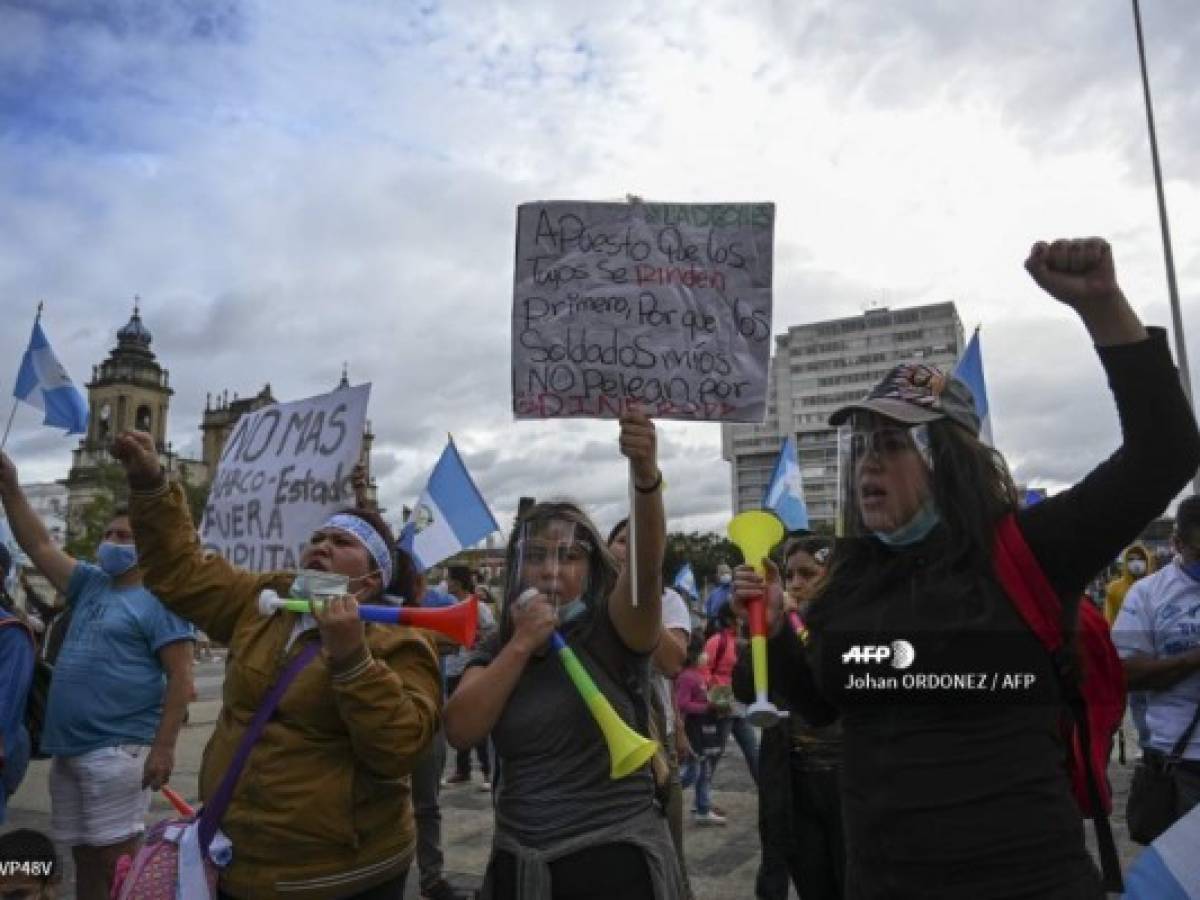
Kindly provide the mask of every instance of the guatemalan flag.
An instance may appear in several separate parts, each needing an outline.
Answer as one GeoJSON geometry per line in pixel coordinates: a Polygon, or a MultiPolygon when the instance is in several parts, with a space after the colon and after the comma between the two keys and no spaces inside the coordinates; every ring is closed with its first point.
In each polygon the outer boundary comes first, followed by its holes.
{"type": "Polygon", "coordinates": [[[1197,806],[1168,829],[1138,856],[1125,876],[1125,899],[1130,900],[1194,900],[1200,896],[1200,856],[1196,853],[1200,843],[1200,806],[1197,806]]]}
{"type": "Polygon", "coordinates": [[[695,599],[697,594],[695,577],[691,566],[689,562],[685,562],[678,571],[675,576],[673,586],[676,590],[684,594],[689,598],[695,599]]]}
{"type": "Polygon", "coordinates": [[[975,406],[981,423],[980,439],[989,446],[993,446],[993,441],[990,423],[988,403],[978,328],[977,327],[953,374],[970,388],[974,398],[975,406]]]}
{"type": "Polygon", "coordinates": [[[788,531],[808,530],[809,520],[806,505],[804,499],[801,475],[794,437],[790,435],[784,441],[773,473],[764,496],[763,507],[777,515],[788,531]]]}
{"type": "Polygon", "coordinates": [[[44,425],[65,429],[69,435],[87,432],[88,408],[83,396],[73,383],[52,349],[41,327],[39,318],[34,324],[28,348],[25,352],[17,375],[14,397],[44,411],[44,425]]]}
{"type": "Polygon", "coordinates": [[[410,554],[421,571],[425,571],[461,550],[476,543],[500,528],[469,474],[451,438],[430,475],[427,485],[402,532],[399,546],[410,554]]]}

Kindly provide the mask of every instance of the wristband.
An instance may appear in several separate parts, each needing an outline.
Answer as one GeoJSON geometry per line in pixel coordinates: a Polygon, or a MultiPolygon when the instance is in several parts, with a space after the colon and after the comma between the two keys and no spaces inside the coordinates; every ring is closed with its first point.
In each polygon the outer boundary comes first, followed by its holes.
{"type": "Polygon", "coordinates": [[[637,492],[643,494],[651,494],[657,491],[662,486],[662,475],[661,470],[658,470],[654,481],[649,487],[643,487],[635,482],[634,483],[634,487],[637,492]]]}

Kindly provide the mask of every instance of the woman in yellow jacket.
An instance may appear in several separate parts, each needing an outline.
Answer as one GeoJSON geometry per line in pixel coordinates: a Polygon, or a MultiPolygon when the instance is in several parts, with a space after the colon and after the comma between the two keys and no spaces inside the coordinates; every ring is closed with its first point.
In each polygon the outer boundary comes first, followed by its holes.
{"type": "Polygon", "coordinates": [[[1122,552],[1120,566],[1120,575],[1107,584],[1103,612],[1110,626],[1115,621],[1128,590],[1134,583],[1155,570],[1155,557],[1143,544],[1135,543],[1122,552]]]}
{"type": "Polygon", "coordinates": [[[389,900],[401,898],[416,843],[408,774],[439,726],[440,682],[435,648],[425,635],[407,627],[362,624],[356,601],[379,601],[395,564],[394,543],[379,515],[365,509],[339,514],[314,533],[301,558],[301,567],[349,576],[354,593],[335,601],[313,621],[288,611],[264,618],[256,607],[260,591],[269,588],[287,597],[296,573],[256,573],[235,568],[219,556],[205,553],[197,539],[182,488],[165,480],[151,437],[135,431],[117,437],[113,452],[126,468],[131,489],[131,518],[146,585],[166,606],[230,648],[219,719],[203,755],[199,792],[204,800],[214,793],[261,701],[290,660],[307,644],[319,640],[324,648],[291,683],[252,751],[220,826],[233,845],[233,860],[220,876],[222,897],[389,900]]]}

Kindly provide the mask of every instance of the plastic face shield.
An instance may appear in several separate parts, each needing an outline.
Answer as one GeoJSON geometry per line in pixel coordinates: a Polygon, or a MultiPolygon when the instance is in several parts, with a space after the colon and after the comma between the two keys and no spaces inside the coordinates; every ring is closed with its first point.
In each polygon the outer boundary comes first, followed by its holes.
{"type": "Polygon", "coordinates": [[[592,548],[590,542],[580,536],[577,524],[563,520],[540,521],[533,526],[527,522],[522,524],[517,546],[515,592],[518,596],[528,588],[534,588],[549,597],[556,606],[586,595],[592,548]]]}
{"type": "Polygon", "coordinates": [[[869,460],[882,465],[894,464],[910,454],[917,454],[928,472],[932,473],[933,467],[932,447],[928,426],[924,424],[909,426],[877,416],[856,414],[839,426],[837,438],[838,466],[837,519],[835,526],[837,537],[866,534],[859,504],[859,481],[861,469],[869,460]]]}

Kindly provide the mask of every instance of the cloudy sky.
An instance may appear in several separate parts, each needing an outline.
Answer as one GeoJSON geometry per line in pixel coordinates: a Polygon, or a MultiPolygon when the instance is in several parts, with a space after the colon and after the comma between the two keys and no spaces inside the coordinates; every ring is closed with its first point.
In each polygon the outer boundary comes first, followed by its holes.
{"type": "MultiPolygon", "coordinates": [[[[1170,323],[1130,4],[1057,0],[815,0],[598,4],[585,0],[485,3],[0,0],[0,354],[13,378],[38,299],[47,301],[44,324],[62,360],[81,382],[107,353],[136,293],[175,390],[169,434],[177,449],[197,454],[205,392],[255,393],[267,380],[281,400],[327,391],[348,359],[352,382],[370,381],[382,502],[393,510],[414,499],[450,430],[502,522],[523,494],[575,496],[606,526],[619,516],[626,483],[612,422],[513,423],[508,391],[514,207],[532,199],[619,199],[630,193],[665,202],[770,201],[776,202],[775,328],[864,310],[954,299],[967,328],[981,324],[994,430],[1020,481],[1053,486],[1072,482],[1116,445],[1115,417],[1094,353],[1073,314],[1037,292],[1020,265],[1032,240],[1065,235],[1108,235],[1126,292],[1147,322],[1170,323]]],[[[1144,16],[1180,287],[1193,364],[1200,366],[1200,82],[1194,77],[1200,30],[1193,0],[1148,0],[1144,16]]],[[[718,426],[663,423],[659,430],[673,527],[720,527],[729,515],[729,467],[720,459],[718,426]]],[[[64,477],[74,441],[40,426],[36,410],[19,410],[9,446],[27,482],[64,477]]]]}

